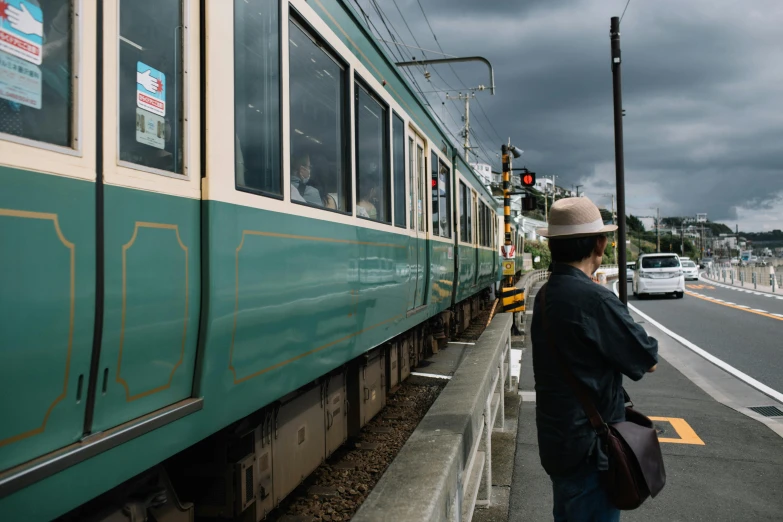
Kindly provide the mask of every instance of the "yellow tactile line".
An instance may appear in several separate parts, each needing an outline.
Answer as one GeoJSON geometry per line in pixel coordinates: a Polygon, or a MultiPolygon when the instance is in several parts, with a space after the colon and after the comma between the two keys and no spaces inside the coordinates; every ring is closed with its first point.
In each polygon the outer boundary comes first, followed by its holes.
{"type": "Polygon", "coordinates": [[[684,292],[693,297],[701,299],[710,302],[732,308],[742,311],[762,316],[781,321],[783,321],[783,318],[768,313],[762,312],[747,308],[715,300],[715,299],[705,296],[691,292],[684,292]]]}

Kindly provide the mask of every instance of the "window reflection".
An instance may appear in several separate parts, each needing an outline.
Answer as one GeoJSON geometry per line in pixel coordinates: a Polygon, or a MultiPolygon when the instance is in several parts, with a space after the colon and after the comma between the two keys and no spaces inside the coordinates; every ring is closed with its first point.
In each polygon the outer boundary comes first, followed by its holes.
{"type": "Polygon", "coordinates": [[[0,0],[0,33],[4,37],[0,41],[0,132],[64,147],[73,146],[72,119],[72,16],[70,0],[0,0]]]}
{"type": "Polygon", "coordinates": [[[357,216],[387,223],[391,223],[390,192],[390,184],[387,157],[387,109],[382,105],[358,82],[355,86],[356,98],[356,143],[357,187],[357,216]]]}
{"type": "Polygon", "coordinates": [[[257,0],[234,0],[234,47],[235,151],[236,187],[269,194],[282,195],[282,179],[280,134],[279,15],[279,1],[257,0]]]}
{"type": "Polygon", "coordinates": [[[451,237],[450,208],[450,169],[438,157],[434,152],[431,154],[432,176],[432,211],[433,233],[438,236],[447,238],[451,237]]]}
{"type": "Polygon", "coordinates": [[[459,195],[460,209],[460,240],[464,242],[468,242],[470,241],[468,233],[468,222],[467,218],[469,205],[467,198],[467,192],[465,184],[460,181],[459,186],[460,191],[459,195]]]}
{"type": "Polygon", "coordinates": [[[401,227],[405,227],[406,212],[405,181],[404,121],[395,114],[393,122],[394,186],[394,217],[395,225],[401,227]]]}
{"type": "Polygon", "coordinates": [[[183,27],[181,2],[176,0],[121,0],[120,5],[119,121],[120,148],[120,159],[137,165],[182,174],[183,170],[183,74],[182,69],[183,27]]]}
{"type": "Polygon", "coordinates": [[[289,75],[291,132],[290,136],[291,200],[297,202],[346,212],[350,211],[350,179],[345,152],[344,67],[321,46],[294,21],[289,20],[289,75]]]}

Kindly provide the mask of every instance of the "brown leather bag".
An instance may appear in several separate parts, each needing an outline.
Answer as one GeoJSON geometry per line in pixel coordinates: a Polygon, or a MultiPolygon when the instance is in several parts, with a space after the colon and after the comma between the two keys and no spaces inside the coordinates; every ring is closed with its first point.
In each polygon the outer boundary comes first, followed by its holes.
{"type": "Polygon", "coordinates": [[[663,459],[657,435],[651,420],[636,410],[624,390],[626,405],[626,421],[608,425],[604,421],[589,398],[584,385],[575,378],[553,341],[546,317],[546,285],[541,289],[542,297],[541,303],[544,326],[550,348],[554,354],[565,379],[573,390],[601,443],[603,451],[608,458],[608,469],[600,472],[602,483],[611,503],[617,508],[623,510],[632,510],[637,508],[650,496],[655,497],[664,487],[666,480],[663,459]]]}

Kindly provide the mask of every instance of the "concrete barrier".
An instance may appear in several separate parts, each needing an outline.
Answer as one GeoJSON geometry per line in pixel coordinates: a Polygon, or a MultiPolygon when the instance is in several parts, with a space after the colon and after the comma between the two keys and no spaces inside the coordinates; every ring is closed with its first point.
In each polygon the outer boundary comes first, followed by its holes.
{"type": "Polygon", "coordinates": [[[502,429],[504,387],[510,385],[510,334],[512,322],[512,314],[497,314],[476,343],[466,355],[451,379],[356,514],[351,520],[355,522],[401,522],[470,521],[476,502],[489,505],[491,486],[491,436],[493,429],[502,429]],[[482,475],[486,481],[483,496],[479,491],[482,475]]]}

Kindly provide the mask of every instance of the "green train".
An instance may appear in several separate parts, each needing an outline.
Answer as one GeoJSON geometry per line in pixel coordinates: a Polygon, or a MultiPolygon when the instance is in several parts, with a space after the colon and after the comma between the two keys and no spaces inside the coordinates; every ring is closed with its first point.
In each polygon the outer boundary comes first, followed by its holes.
{"type": "Polygon", "coordinates": [[[263,520],[308,474],[383,407],[387,395],[434,346],[468,326],[501,278],[502,209],[448,142],[446,131],[437,123],[346,0],[4,0],[0,2],[0,393],[0,519],[4,522],[47,520],[178,520],[209,519],[263,520]]]}

